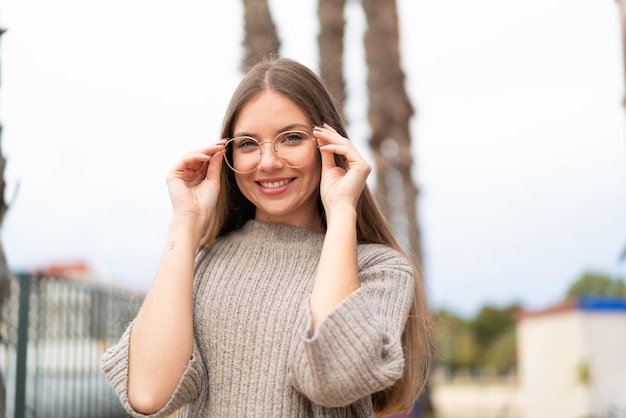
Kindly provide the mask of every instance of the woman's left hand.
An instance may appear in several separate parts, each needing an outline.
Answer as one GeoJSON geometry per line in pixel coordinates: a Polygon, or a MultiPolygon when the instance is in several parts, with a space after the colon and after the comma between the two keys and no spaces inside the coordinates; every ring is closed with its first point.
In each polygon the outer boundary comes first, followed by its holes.
{"type": "Polygon", "coordinates": [[[321,127],[314,127],[313,134],[318,140],[319,148],[321,153],[322,167],[320,190],[321,199],[328,217],[334,208],[350,205],[355,208],[360,195],[364,187],[371,168],[348,139],[342,136],[331,126],[325,124],[321,127]],[[335,155],[344,160],[345,168],[338,166],[335,160],[335,155]]]}

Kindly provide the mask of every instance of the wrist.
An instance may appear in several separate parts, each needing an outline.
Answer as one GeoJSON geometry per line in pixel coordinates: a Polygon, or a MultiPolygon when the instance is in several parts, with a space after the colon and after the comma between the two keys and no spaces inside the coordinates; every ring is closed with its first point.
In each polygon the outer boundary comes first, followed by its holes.
{"type": "Polygon", "coordinates": [[[327,226],[328,227],[332,224],[341,225],[346,226],[351,225],[355,226],[357,218],[356,210],[353,206],[348,204],[342,205],[335,205],[333,208],[325,209],[327,226]]]}
{"type": "Polygon", "coordinates": [[[179,240],[190,240],[195,244],[199,244],[200,241],[205,232],[208,225],[208,221],[205,217],[190,215],[176,215],[172,217],[169,225],[169,229],[168,233],[170,238],[179,240]]]}

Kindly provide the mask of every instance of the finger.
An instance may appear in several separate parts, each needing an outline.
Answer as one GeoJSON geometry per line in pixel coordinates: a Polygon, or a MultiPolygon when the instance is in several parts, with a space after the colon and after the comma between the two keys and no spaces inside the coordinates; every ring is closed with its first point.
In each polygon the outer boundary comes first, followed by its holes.
{"type": "Polygon", "coordinates": [[[323,128],[327,130],[331,131],[335,133],[337,133],[337,130],[333,127],[327,123],[324,122],[322,125],[323,128]]]}
{"type": "Polygon", "coordinates": [[[224,150],[224,146],[225,142],[221,140],[220,142],[192,151],[183,156],[183,160],[194,158],[198,158],[201,160],[205,161],[209,159],[215,155],[220,153],[224,150]]]}
{"type": "Polygon", "coordinates": [[[207,161],[215,155],[222,152],[224,148],[225,141],[222,140],[214,144],[195,150],[191,151],[186,154],[181,158],[181,162],[188,163],[192,163],[198,161],[207,161]]]}
{"type": "Polygon", "coordinates": [[[335,153],[330,150],[324,149],[320,146],[320,151],[321,156],[322,166],[323,169],[327,169],[332,168],[337,166],[335,159],[335,153]]]}
{"type": "Polygon", "coordinates": [[[204,162],[210,160],[215,153],[216,152],[207,152],[204,150],[197,150],[186,153],[188,154],[182,155],[181,162],[186,163],[190,163],[198,161],[204,162]]]}
{"type": "Polygon", "coordinates": [[[346,138],[340,135],[333,130],[331,131],[322,127],[321,129],[315,129],[314,134],[318,142],[318,147],[321,153],[331,152],[340,156],[345,160],[350,160],[353,158],[360,159],[360,156],[351,142],[346,138]]]}
{"type": "Polygon", "coordinates": [[[313,133],[316,137],[320,134],[325,140],[344,141],[350,141],[338,133],[335,129],[325,123],[323,126],[313,126],[313,133]]]}
{"type": "Polygon", "coordinates": [[[211,155],[223,150],[225,145],[227,141],[226,139],[220,139],[220,140],[214,143],[205,146],[195,150],[192,150],[192,152],[199,152],[211,155]]]}
{"type": "Polygon", "coordinates": [[[212,157],[214,155],[223,151],[226,140],[221,140],[215,143],[189,152],[180,159],[185,162],[189,162],[195,158],[205,161],[212,157]]]}
{"type": "Polygon", "coordinates": [[[332,153],[341,156],[344,160],[352,162],[366,162],[363,158],[352,144],[327,144],[325,145],[320,145],[319,147],[321,154],[332,153]]]}
{"type": "Polygon", "coordinates": [[[219,178],[221,171],[223,160],[223,153],[220,152],[213,155],[206,168],[205,175],[206,178],[209,179],[215,178],[215,179],[219,178]]]}
{"type": "Polygon", "coordinates": [[[191,152],[184,155],[172,168],[173,171],[191,171],[198,172],[203,169],[204,166],[206,166],[212,157],[207,154],[199,152],[191,152]]]}

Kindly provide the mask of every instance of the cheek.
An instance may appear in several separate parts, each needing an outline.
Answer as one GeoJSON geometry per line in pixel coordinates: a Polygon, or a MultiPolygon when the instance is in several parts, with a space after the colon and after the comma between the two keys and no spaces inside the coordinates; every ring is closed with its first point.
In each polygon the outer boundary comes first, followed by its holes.
{"type": "Polygon", "coordinates": [[[321,156],[318,151],[315,157],[313,163],[311,167],[311,171],[314,173],[314,177],[317,179],[318,183],[321,181],[321,173],[322,169],[321,164],[321,156]]]}
{"type": "Polygon", "coordinates": [[[321,166],[318,162],[308,167],[307,174],[305,177],[307,179],[305,187],[307,191],[307,194],[312,193],[318,194],[322,175],[321,166]]]}
{"type": "Polygon", "coordinates": [[[249,199],[247,187],[249,188],[250,186],[250,179],[249,181],[246,174],[235,173],[235,182],[237,186],[243,195],[248,199],[249,199]]]}

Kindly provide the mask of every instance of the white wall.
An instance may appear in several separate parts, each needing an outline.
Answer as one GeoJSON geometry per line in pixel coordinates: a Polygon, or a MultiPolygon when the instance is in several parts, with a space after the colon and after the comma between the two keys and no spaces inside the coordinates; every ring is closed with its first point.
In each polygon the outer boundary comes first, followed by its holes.
{"type": "Polygon", "coordinates": [[[522,407],[521,394],[517,383],[505,384],[483,384],[476,382],[467,384],[439,383],[431,386],[431,399],[438,418],[520,418],[522,407]]]}
{"type": "Polygon", "coordinates": [[[586,407],[586,387],[577,381],[577,365],[583,360],[581,326],[582,315],[576,311],[566,311],[543,316],[525,318],[518,323],[518,368],[521,388],[525,399],[523,416],[527,418],[572,418],[585,416],[586,407]]]}
{"type": "Polygon", "coordinates": [[[592,414],[599,416],[607,416],[610,407],[616,407],[621,411],[626,411],[626,311],[605,311],[597,310],[587,311],[570,309],[571,310],[536,316],[523,317],[518,323],[518,368],[520,384],[524,399],[523,417],[528,418],[577,418],[592,414]],[[591,379],[586,383],[581,380],[578,370],[580,364],[588,365],[591,379]]]}
{"type": "Polygon", "coordinates": [[[585,313],[583,321],[584,331],[584,340],[587,345],[587,353],[591,374],[591,379],[589,387],[590,394],[590,405],[592,412],[599,416],[608,416],[608,408],[615,407],[626,416],[626,312],[602,312],[592,311],[585,313]]]}

